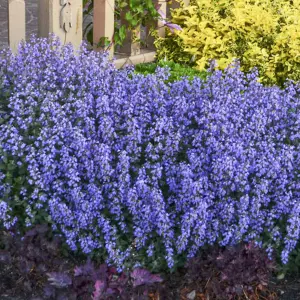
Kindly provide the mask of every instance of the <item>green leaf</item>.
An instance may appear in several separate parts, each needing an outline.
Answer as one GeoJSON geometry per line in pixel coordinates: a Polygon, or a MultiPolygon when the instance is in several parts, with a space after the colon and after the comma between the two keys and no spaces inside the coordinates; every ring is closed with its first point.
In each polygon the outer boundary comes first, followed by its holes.
{"type": "Polygon", "coordinates": [[[128,5],[128,3],[126,2],[121,2],[119,5],[119,6],[121,9],[127,7],[128,5]]]}
{"type": "Polygon", "coordinates": [[[128,22],[132,22],[131,21],[133,17],[131,13],[132,12],[126,12],[125,16],[125,20],[127,20],[128,22]]]}
{"type": "Polygon", "coordinates": [[[139,13],[143,13],[144,12],[144,8],[141,4],[141,6],[136,7],[136,12],[139,13]]]}
{"type": "Polygon", "coordinates": [[[152,0],[145,0],[145,5],[147,9],[148,10],[152,10],[150,9],[154,8],[154,4],[152,0]]]}
{"type": "Polygon", "coordinates": [[[137,0],[129,0],[129,3],[130,9],[133,9],[139,5],[139,1],[137,0]]]}
{"type": "Polygon", "coordinates": [[[89,0],[83,0],[83,7],[87,4],[89,0]]]}
{"type": "Polygon", "coordinates": [[[132,19],[131,21],[131,25],[134,27],[136,27],[137,26],[139,21],[135,18],[136,19],[132,19]]]}
{"type": "Polygon", "coordinates": [[[121,41],[123,41],[126,37],[126,29],[125,25],[122,25],[120,29],[119,30],[119,36],[121,41]]]}
{"type": "Polygon", "coordinates": [[[93,28],[91,28],[87,34],[87,39],[90,44],[93,45],[93,28]]]}
{"type": "Polygon", "coordinates": [[[13,171],[15,168],[15,164],[11,162],[7,165],[7,170],[9,171],[13,171]]]}
{"type": "Polygon", "coordinates": [[[108,47],[110,44],[111,43],[108,37],[101,37],[99,40],[98,45],[97,43],[97,48],[101,47],[104,48],[108,47]]]}
{"type": "Polygon", "coordinates": [[[114,37],[114,41],[116,45],[121,45],[119,34],[119,32],[115,32],[114,37]]]}

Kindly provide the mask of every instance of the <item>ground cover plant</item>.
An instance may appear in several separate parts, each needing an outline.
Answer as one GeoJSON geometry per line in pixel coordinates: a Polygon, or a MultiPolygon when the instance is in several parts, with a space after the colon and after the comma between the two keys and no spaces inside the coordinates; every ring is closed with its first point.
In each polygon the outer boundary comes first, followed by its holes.
{"type": "Polygon", "coordinates": [[[276,0],[272,1],[258,0],[192,0],[186,8],[181,1],[181,7],[173,10],[171,22],[178,24],[182,30],[171,33],[165,38],[157,38],[155,43],[159,60],[167,59],[191,65],[200,70],[205,70],[212,59],[217,60],[218,67],[223,70],[237,57],[240,61],[242,70],[247,72],[254,67],[258,67],[261,81],[268,84],[276,83],[282,86],[287,77],[294,80],[300,80],[299,65],[300,61],[298,55],[300,47],[299,41],[298,18],[300,11],[300,0],[276,0]]]}
{"type": "Polygon", "coordinates": [[[167,82],[172,82],[177,81],[183,79],[183,77],[187,77],[190,81],[191,80],[196,76],[201,77],[199,78],[205,79],[208,75],[209,74],[205,71],[201,72],[187,65],[178,64],[171,61],[156,61],[158,62],[149,63],[145,63],[139,64],[135,66],[135,72],[138,73],[146,75],[153,74],[155,73],[157,67],[164,68],[169,68],[170,70],[169,69],[170,74],[167,80],[167,82]]]}
{"type": "Polygon", "coordinates": [[[0,63],[1,124],[0,131],[1,158],[0,171],[0,215],[3,228],[17,228],[21,235],[37,224],[50,224],[54,233],[62,234],[70,250],[113,265],[120,271],[146,267],[153,273],[168,269],[174,271],[209,245],[229,246],[254,241],[271,255],[273,248],[280,255],[283,263],[287,263],[291,252],[297,245],[299,237],[299,149],[299,86],[291,83],[284,89],[275,86],[266,87],[257,82],[257,73],[245,74],[240,71],[238,64],[229,68],[225,72],[209,70],[213,74],[204,80],[198,77],[165,84],[170,72],[167,68],[157,68],[155,74],[146,76],[134,73],[133,69],[116,70],[104,54],[87,51],[84,47],[74,56],[71,46],[61,47],[59,41],[53,38],[49,41],[33,39],[20,47],[19,54],[15,56],[6,51],[2,52],[0,63]]]}

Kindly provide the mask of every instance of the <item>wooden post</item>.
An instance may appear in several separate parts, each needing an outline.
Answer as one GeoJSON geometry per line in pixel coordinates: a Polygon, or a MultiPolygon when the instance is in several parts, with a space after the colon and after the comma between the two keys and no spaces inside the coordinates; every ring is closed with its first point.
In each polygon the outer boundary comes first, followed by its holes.
{"type": "Polygon", "coordinates": [[[49,4],[49,0],[39,0],[38,3],[38,14],[39,12],[38,19],[38,36],[41,37],[48,37],[50,30],[49,15],[50,17],[49,11],[50,7],[49,4]]]}
{"type": "MultiPolygon", "coordinates": [[[[159,20],[158,23],[158,33],[159,37],[160,37],[164,38],[165,36],[165,28],[162,22],[162,21],[159,20]]],[[[162,2],[161,5],[160,9],[166,16],[167,14],[167,4],[166,2],[162,2]]]]}
{"type": "MultiPolygon", "coordinates": [[[[97,50],[97,45],[99,42],[100,38],[105,37],[112,41],[113,36],[114,32],[114,12],[115,0],[94,0],[94,12],[93,33],[93,37],[94,49],[97,50]]],[[[110,58],[113,58],[114,54],[114,47],[112,44],[109,51],[110,58]]]]}
{"type": "Polygon", "coordinates": [[[48,37],[49,33],[53,33],[60,38],[63,44],[72,43],[75,49],[78,49],[82,41],[82,17],[83,11],[82,4],[82,0],[39,0],[39,37],[48,37]]]}
{"type": "Polygon", "coordinates": [[[23,40],[25,40],[25,35],[26,31],[25,30],[26,26],[25,11],[25,4],[24,0],[9,0],[8,3],[8,25],[9,41],[9,45],[14,54],[15,52],[16,54],[18,47],[19,43],[23,40]]]}

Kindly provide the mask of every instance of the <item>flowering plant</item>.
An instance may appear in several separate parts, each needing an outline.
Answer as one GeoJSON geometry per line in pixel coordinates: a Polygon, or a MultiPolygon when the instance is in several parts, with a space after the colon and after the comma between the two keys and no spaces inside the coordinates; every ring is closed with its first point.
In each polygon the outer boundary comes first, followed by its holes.
{"type": "Polygon", "coordinates": [[[70,44],[63,48],[55,38],[38,40],[33,38],[29,43],[21,45],[17,56],[4,50],[0,57],[1,126],[0,131],[0,217],[4,226],[18,225],[20,229],[41,223],[50,223],[53,229],[63,234],[70,249],[102,256],[121,270],[130,266],[177,267],[180,257],[193,257],[202,246],[217,243],[222,246],[255,240],[258,245],[266,246],[269,252],[282,245],[281,260],[287,263],[290,252],[296,247],[300,232],[300,187],[299,183],[300,151],[299,86],[291,83],[284,89],[265,87],[257,81],[257,72],[246,75],[235,65],[224,71],[216,71],[204,81],[197,77],[165,84],[169,69],[158,68],[155,74],[146,76],[135,74],[132,69],[116,70],[105,55],[87,51],[84,45],[76,56],[70,44]]]}

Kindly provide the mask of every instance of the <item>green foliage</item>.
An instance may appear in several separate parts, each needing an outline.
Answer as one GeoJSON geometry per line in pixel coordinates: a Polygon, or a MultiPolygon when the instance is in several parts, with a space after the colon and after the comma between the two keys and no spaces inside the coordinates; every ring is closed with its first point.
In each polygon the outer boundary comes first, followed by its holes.
{"type": "Polygon", "coordinates": [[[291,1],[285,0],[264,1],[260,0],[192,0],[188,7],[184,7],[182,2],[180,8],[172,10],[172,22],[180,25],[183,30],[175,32],[175,36],[167,34],[166,38],[157,37],[155,44],[157,48],[158,59],[167,59],[182,63],[187,63],[201,71],[208,67],[210,60],[216,60],[219,69],[223,69],[237,57],[240,61],[242,70],[247,72],[256,66],[260,73],[260,81],[267,84],[277,84],[282,85],[287,78],[295,80],[300,80],[300,57],[299,53],[300,47],[300,34],[298,22],[298,17],[300,13],[300,0],[291,1]]]}
{"type": "MultiPolygon", "coordinates": [[[[153,29],[156,25],[159,15],[155,7],[155,3],[150,0],[116,0],[114,9],[115,15],[115,28],[113,36],[109,37],[101,37],[99,41],[97,42],[97,46],[105,49],[109,47],[112,43],[116,45],[122,45],[127,36],[129,32],[131,32],[133,41],[138,42],[139,41],[136,29],[141,25],[145,26],[146,24],[153,29]],[[120,24],[121,19],[127,23],[120,24]]],[[[83,0],[83,16],[92,15],[94,3],[94,0],[83,0]]],[[[93,45],[93,23],[91,22],[87,24],[84,30],[84,35],[87,35],[87,39],[89,43],[93,45]]]]}
{"type": "Polygon", "coordinates": [[[186,65],[179,64],[171,61],[158,61],[160,62],[141,64],[139,64],[135,66],[135,72],[138,73],[146,75],[150,74],[154,74],[157,67],[162,67],[162,68],[166,67],[170,68],[170,77],[168,78],[168,82],[173,82],[182,79],[182,77],[186,77],[189,79],[187,80],[192,80],[196,76],[201,78],[202,79],[206,79],[206,78],[208,74],[206,71],[200,71],[190,67],[186,65]]]}
{"type": "Polygon", "coordinates": [[[279,279],[280,280],[290,276],[294,277],[295,276],[299,277],[300,273],[300,247],[299,242],[297,246],[290,254],[289,260],[287,264],[282,264],[278,250],[281,250],[281,248],[276,250],[278,251],[276,259],[277,267],[276,273],[277,275],[277,279],[279,279]]]}

